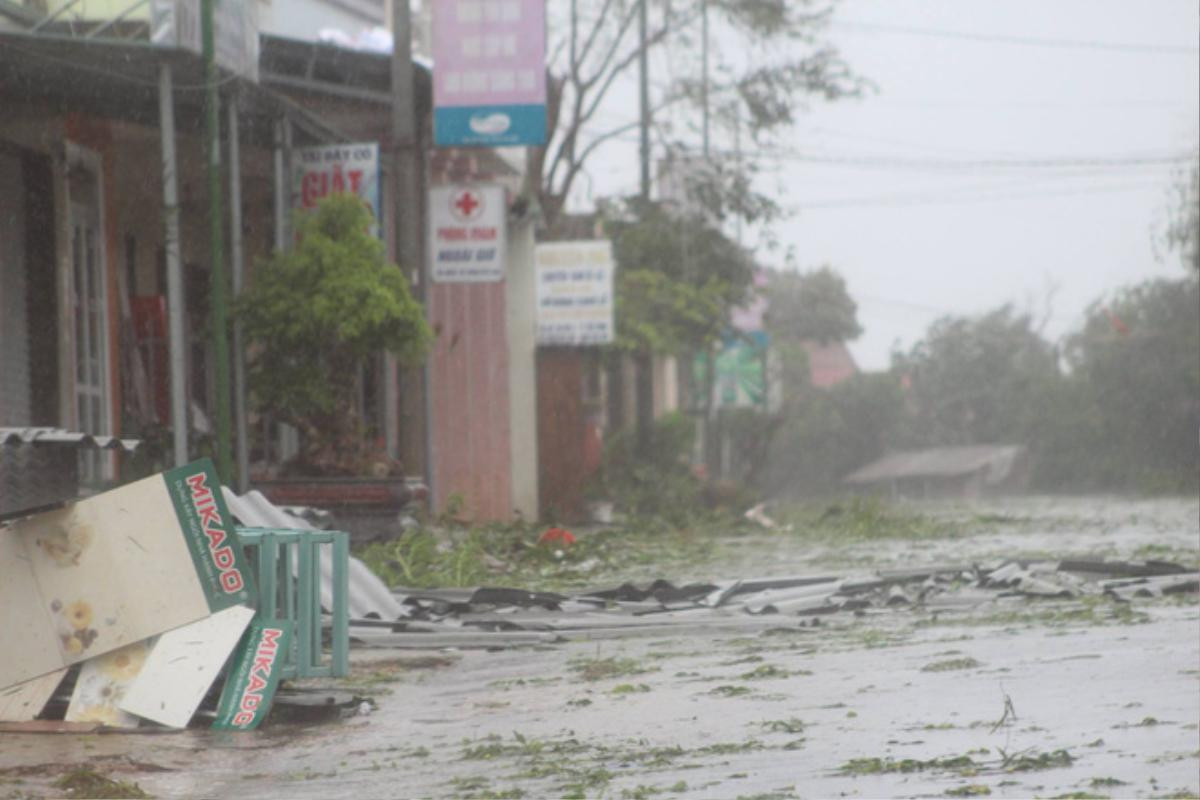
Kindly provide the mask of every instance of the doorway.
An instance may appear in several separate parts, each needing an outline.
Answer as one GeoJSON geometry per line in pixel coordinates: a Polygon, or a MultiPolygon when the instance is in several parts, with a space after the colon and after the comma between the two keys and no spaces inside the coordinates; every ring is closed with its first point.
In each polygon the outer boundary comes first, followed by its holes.
{"type": "MultiPolygon", "coordinates": [[[[72,145],[68,147],[69,242],[71,295],[70,321],[74,360],[74,426],[76,430],[96,435],[110,435],[111,429],[110,344],[109,340],[107,274],[103,233],[102,175],[99,158],[91,151],[72,145]]],[[[108,451],[84,448],[80,451],[79,478],[82,485],[100,485],[114,477],[113,458],[108,451]]]]}

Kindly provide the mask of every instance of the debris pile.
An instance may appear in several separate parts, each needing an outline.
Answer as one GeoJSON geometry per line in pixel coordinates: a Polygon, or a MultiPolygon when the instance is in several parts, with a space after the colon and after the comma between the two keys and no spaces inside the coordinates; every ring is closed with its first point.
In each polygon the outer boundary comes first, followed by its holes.
{"type": "Polygon", "coordinates": [[[11,729],[135,728],[148,722],[171,728],[187,727],[207,697],[215,706],[214,728],[246,730],[256,727],[269,711],[293,632],[288,621],[255,620],[256,584],[211,463],[204,460],[48,511],[25,516],[0,527],[0,689],[0,723],[11,729]],[[51,703],[69,689],[68,702],[51,703]]]}
{"type": "Polygon", "coordinates": [[[456,589],[399,589],[394,593],[402,608],[400,615],[377,613],[351,620],[351,635],[358,643],[392,647],[500,647],[545,642],[568,638],[600,638],[671,626],[778,626],[780,616],[797,617],[816,625],[820,616],[844,612],[867,614],[895,607],[915,607],[932,611],[969,610],[986,604],[1025,599],[1066,599],[1105,595],[1120,601],[1200,590],[1200,574],[1176,563],[1078,558],[1055,561],[1008,560],[992,564],[947,565],[846,576],[835,575],[774,577],[679,585],[663,580],[590,590],[571,595],[491,587],[456,589]]]}

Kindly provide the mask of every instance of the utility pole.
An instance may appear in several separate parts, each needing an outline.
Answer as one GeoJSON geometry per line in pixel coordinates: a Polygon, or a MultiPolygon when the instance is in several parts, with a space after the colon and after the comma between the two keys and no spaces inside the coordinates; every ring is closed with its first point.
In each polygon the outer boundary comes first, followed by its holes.
{"type": "MultiPolygon", "coordinates": [[[[701,424],[702,451],[703,463],[714,478],[718,472],[716,459],[714,410],[715,372],[716,359],[713,345],[707,345],[704,354],[704,386],[705,398],[701,406],[704,415],[701,424]]],[[[709,51],[709,0],[702,0],[701,14],[702,28],[702,81],[701,86],[702,108],[702,150],[705,168],[709,167],[710,152],[709,51]]]]}
{"type": "Polygon", "coordinates": [[[709,99],[709,0],[702,0],[701,12],[702,30],[702,83],[701,87],[702,107],[702,140],[703,154],[706,164],[710,154],[709,116],[710,112],[709,99]]]}
{"type": "Polygon", "coordinates": [[[649,131],[650,121],[648,63],[648,0],[639,0],[639,97],[640,119],[640,195],[643,202],[649,202],[651,185],[650,170],[650,148],[649,131]]]}
{"type": "MultiPolygon", "coordinates": [[[[235,96],[227,105],[229,149],[230,228],[232,287],[235,301],[244,288],[244,258],[242,228],[239,113],[239,101],[235,96]]],[[[235,319],[233,325],[233,352],[235,455],[237,480],[236,485],[238,493],[245,493],[249,488],[249,438],[246,403],[247,393],[243,339],[240,321],[235,319]]]]}
{"type": "Polygon", "coordinates": [[[207,146],[209,188],[211,244],[210,250],[211,268],[210,273],[211,303],[210,316],[216,402],[216,448],[218,477],[227,484],[234,477],[231,453],[231,417],[227,298],[223,251],[223,219],[220,162],[219,75],[215,60],[214,27],[214,0],[202,0],[202,52],[205,65],[207,146]]]}
{"type": "MultiPolygon", "coordinates": [[[[639,52],[638,57],[639,73],[640,143],[640,197],[643,215],[648,211],[651,192],[650,163],[650,142],[649,138],[650,116],[648,68],[648,0],[639,0],[639,52]]],[[[635,386],[636,440],[638,448],[644,453],[649,450],[651,443],[651,430],[653,422],[653,386],[652,355],[648,352],[640,352],[635,355],[635,386]]]]}
{"type": "Polygon", "coordinates": [[[164,61],[160,66],[159,90],[161,145],[163,182],[164,234],[167,286],[167,313],[170,371],[170,400],[174,466],[182,466],[188,462],[188,430],[186,372],[185,366],[186,350],[184,318],[184,288],[180,262],[180,246],[178,182],[174,117],[173,82],[170,64],[164,61]]]}
{"type": "MultiPolygon", "coordinates": [[[[415,277],[419,295],[424,302],[426,316],[430,314],[430,295],[426,271],[423,264],[422,225],[424,202],[422,187],[423,161],[419,135],[412,56],[411,12],[408,0],[392,0],[393,55],[391,76],[392,86],[392,162],[396,186],[394,215],[396,262],[415,277]]],[[[433,491],[432,413],[430,370],[427,360],[422,381],[424,416],[424,474],[427,486],[433,491]]],[[[384,372],[384,381],[397,381],[394,360],[389,357],[384,372]]],[[[397,401],[395,392],[384,391],[384,397],[397,401]]],[[[385,409],[385,417],[395,413],[395,409],[385,409]]]]}

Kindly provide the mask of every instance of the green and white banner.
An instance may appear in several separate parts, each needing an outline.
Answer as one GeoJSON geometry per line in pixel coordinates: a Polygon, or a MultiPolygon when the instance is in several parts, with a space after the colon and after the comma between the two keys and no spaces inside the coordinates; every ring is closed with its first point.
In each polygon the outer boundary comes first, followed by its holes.
{"type": "Polygon", "coordinates": [[[214,729],[247,731],[256,728],[268,714],[282,674],[286,655],[290,649],[294,624],[289,621],[274,621],[270,623],[255,621],[247,630],[228,675],[219,703],[214,729]]]}
{"type": "Polygon", "coordinates": [[[163,473],[175,512],[211,612],[217,612],[233,605],[249,603],[255,595],[253,578],[235,531],[234,520],[224,502],[220,483],[212,463],[208,458],[163,473]]]}

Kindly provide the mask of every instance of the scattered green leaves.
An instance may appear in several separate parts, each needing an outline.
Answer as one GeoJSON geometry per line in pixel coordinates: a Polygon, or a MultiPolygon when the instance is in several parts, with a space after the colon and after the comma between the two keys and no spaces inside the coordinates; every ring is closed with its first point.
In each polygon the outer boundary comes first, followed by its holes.
{"type": "Polygon", "coordinates": [[[786,678],[794,674],[812,674],[807,672],[794,673],[781,667],[769,664],[762,664],[756,668],[739,676],[740,680],[752,680],[777,679],[786,678]]]}
{"type": "Polygon", "coordinates": [[[625,683],[617,685],[610,690],[610,693],[616,695],[625,695],[650,692],[651,688],[647,685],[642,683],[636,684],[625,683]]]}
{"type": "Polygon", "coordinates": [[[1050,752],[1031,752],[1027,751],[1010,755],[1001,750],[1003,758],[1001,767],[1009,772],[1035,771],[1070,766],[1075,760],[1066,749],[1058,749],[1050,752]]]}
{"type": "Polygon", "coordinates": [[[908,773],[932,770],[969,771],[973,773],[979,766],[968,756],[959,756],[926,760],[881,758],[876,757],[852,759],[844,763],[839,769],[842,774],[851,775],[860,775],[894,773],[908,773]]]}
{"type": "Polygon", "coordinates": [[[137,783],[114,780],[86,766],[78,766],[65,773],[53,783],[54,788],[62,790],[65,796],[73,798],[151,798],[137,783]]]}
{"type": "Polygon", "coordinates": [[[570,669],[578,674],[586,681],[595,681],[643,674],[657,670],[657,667],[645,667],[635,659],[619,657],[578,659],[570,663],[570,669]]]}
{"type": "Polygon", "coordinates": [[[921,672],[940,672],[973,669],[983,666],[976,659],[969,657],[950,659],[930,663],[921,668],[921,672]]]}
{"type": "Polygon", "coordinates": [[[760,725],[769,732],[777,732],[793,734],[798,734],[804,732],[805,728],[805,724],[801,719],[794,718],[763,721],[760,725]]]}

